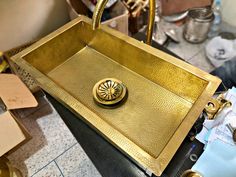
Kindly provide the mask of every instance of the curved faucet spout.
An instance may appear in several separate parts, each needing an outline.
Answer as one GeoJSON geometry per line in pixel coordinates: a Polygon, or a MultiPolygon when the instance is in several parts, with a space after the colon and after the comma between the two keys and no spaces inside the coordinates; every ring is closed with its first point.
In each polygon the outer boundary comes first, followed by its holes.
{"type": "MultiPolygon", "coordinates": [[[[147,33],[146,44],[151,44],[152,38],[153,28],[155,16],[155,8],[156,4],[155,0],[149,0],[149,10],[150,8],[148,20],[147,33]]],[[[98,28],[100,25],[102,14],[104,10],[106,3],[107,5],[108,0],[98,0],[97,4],[93,13],[92,24],[92,26],[94,30],[98,28]]]]}

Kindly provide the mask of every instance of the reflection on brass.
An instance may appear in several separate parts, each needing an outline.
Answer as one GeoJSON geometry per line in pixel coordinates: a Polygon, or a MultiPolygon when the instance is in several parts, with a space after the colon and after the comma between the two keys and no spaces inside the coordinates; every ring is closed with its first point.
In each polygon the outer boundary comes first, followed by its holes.
{"type": "Polygon", "coordinates": [[[211,99],[207,104],[205,107],[205,112],[207,113],[208,119],[212,119],[216,118],[216,117],[225,107],[229,107],[233,104],[231,102],[225,99],[224,98],[223,94],[220,94],[216,99],[212,98],[211,99]]]}
{"type": "Polygon", "coordinates": [[[3,53],[3,52],[0,51],[0,73],[4,72],[9,66],[8,65],[7,60],[6,62],[5,57],[3,53]]]}
{"type": "Polygon", "coordinates": [[[110,106],[117,104],[123,100],[125,98],[127,90],[125,85],[120,81],[116,79],[112,78],[108,78],[104,79],[95,84],[95,85],[93,89],[93,94],[95,101],[101,104],[101,105],[110,106]]]}
{"type": "Polygon", "coordinates": [[[1,158],[0,156],[0,177],[23,177],[21,172],[17,169],[12,166],[9,161],[6,157],[2,156],[1,158]]]}
{"type": "Polygon", "coordinates": [[[80,16],[13,57],[12,60],[32,75],[41,87],[72,111],[94,128],[111,143],[142,167],[151,171],[158,176],[162,173],[207,103],[209,99],[214,93],[220,83],[219,79],[201,70],[152,47],[138,41],[105,26],[93,30],[91,20],[83,16],[80,16]],[[115,78],[123,82],[128,89],[128,97],[126,101],[118,107],[114,109],[105,109],[95,103],[92,92],[94,85],[100,80],[106,78],[115,78]]]}
{"type": "Polygon", "coordinates": [[[8,160],[4,157],[0,157],[0,177],[10,177],[10,174],[9,169],[7,164],[8,160]]]}
{"type": "MultiPolygon", "coordinates": [[[[149,13],[147,29],[147,36],[146,43],[150,45],[151,44],[153,29],[154,22],[155,16],[155,7],[156,3],[155,0],[149,0],[149,13]]],[[[109,1],[107,0],[99,0],[97,3],[97,4],[93,13],[93,20],[92,25],[94,30],[95,29],[99,28],[102,15],[103,12],[106,4],[109,1]]]]}
{"type": "Polygon", "coordinates": [[[186,170],[181,176],[182,177],[205,177],[202,175],[198,172],[190,170],[186,170]]]}

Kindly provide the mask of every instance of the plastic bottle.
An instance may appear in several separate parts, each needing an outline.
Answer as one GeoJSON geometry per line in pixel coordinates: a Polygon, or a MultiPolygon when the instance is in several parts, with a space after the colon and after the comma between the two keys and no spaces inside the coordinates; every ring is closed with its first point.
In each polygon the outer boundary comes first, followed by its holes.
{"type": "Polygon", "coordinates": [[[210,33],[209,31],[208,36],[210,38],[217,36],[220,32],[220,27],[222,19],[221,14],[221,0],[215,0],[214,3],[213,7],[214,19],[212,25],[210,29],[210,33]]]}

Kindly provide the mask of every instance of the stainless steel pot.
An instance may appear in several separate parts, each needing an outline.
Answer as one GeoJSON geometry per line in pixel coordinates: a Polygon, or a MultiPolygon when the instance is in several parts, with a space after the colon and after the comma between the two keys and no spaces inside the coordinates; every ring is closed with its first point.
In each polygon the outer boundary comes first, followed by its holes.
{"type": "Polygon", "coordinates": [[[188,14],[187,19],[184,30],[184,38],[189,42],[194,43],[198,43],[202,42],[206,39],[211,25],[214,18],[214,15],[211,9],[212,8],[195,8],[191,10],[190,10],[188,14]]]}

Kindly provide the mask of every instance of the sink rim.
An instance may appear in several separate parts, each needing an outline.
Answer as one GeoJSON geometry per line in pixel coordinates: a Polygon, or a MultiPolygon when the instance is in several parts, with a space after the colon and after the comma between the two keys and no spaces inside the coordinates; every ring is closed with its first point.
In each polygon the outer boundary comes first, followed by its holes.
{"type": "Polygon", "coordinates": [[[43,38],[28,48],[13,57],[12,60],[31,74],[37,81],[41,87],[74,113],[82,116],[85,121],[96,130],[111,143],[117,147],[121,151],[127,155],[139,165],[143,168],[147,169],[157,175],[161,175],[164,170],[182,142],[185,137],[183,134],[187,135],[188,132],[195,121],[197,116],[195,115],[199,115],[207,102],[209,97],[214,94],[215,91],[220,83],[221,80],[199,69],[173,57],[161,51],[116,31],[105,26],[101,26],[100,30],[102,30],[118,38],[125,40],[129,44],[141,49],[168,62],[170,62],[176,66],[189,72],[208,82],[207,86],[199,97],[195,102],[187,115],[161,153],[157,158],[153,158],[153,157],[116,130],[114,128],[111,132],[111,127],[104,121],[100,119],[98,115],[97,115],[71,95],[52,81],[52,80],[32,66],[28,62],[23,59],[23,57],[45,43],[79,23],[83,22],[91,24],[91,19],[81,16],[43,38]]]}

